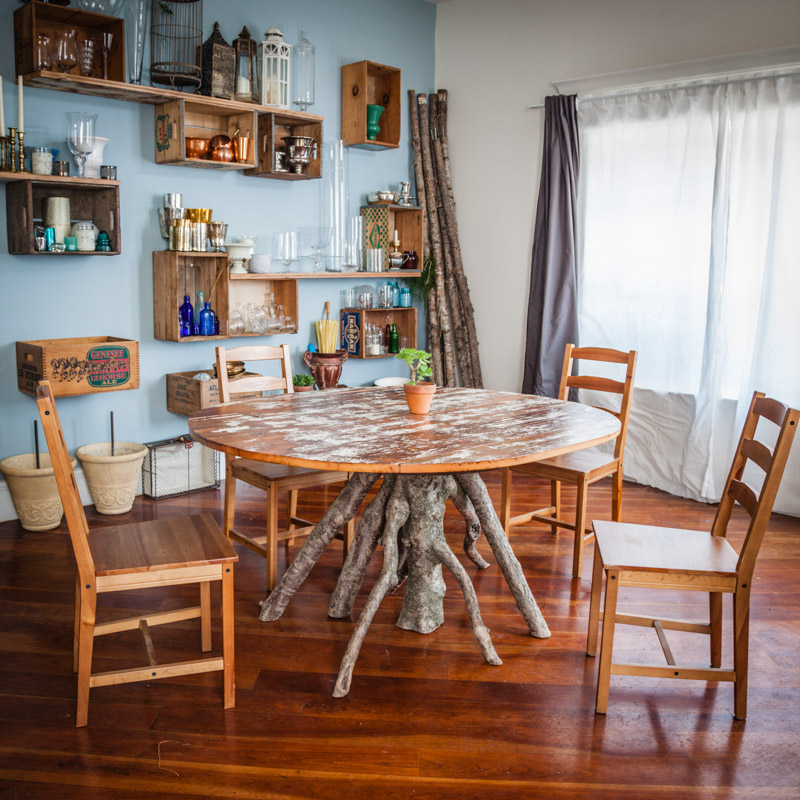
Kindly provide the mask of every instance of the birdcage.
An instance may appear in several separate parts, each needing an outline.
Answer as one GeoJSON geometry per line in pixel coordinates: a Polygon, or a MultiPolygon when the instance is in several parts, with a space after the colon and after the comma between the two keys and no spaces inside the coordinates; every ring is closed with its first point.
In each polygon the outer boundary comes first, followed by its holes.
{"type": "Polygon", "coordinates": [[[197,56],[198,48],[202,42],[202,0],[152,0],[151,45],[151,83],[169,86],[174,89],[199,86],[201,81],[201,70],[197,56]]]}
{"type": "Polygon", "coordinates": [[[142,470],[142,486],[144,494],[155,499],[168,498],[219,487],[220,483],[220,457],[219,453],[194,441],[190,434],[186,434],[179,437],[147,443],[148,453],[145,458],[142,470]]]}

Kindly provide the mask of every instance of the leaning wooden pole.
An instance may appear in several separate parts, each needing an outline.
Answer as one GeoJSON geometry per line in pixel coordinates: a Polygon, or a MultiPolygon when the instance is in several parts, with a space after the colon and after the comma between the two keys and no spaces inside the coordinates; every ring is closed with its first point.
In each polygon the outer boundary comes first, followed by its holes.
{"type": "MultiPolygon", "coordinates": [[[[423,210],[423,234],[424,250],[422,254],[424,268],[430,248],[427,226],[426,199],[425,185],[423,173],[418,110],[415,90],[409,90],[409,115],[414,156],[414,170],[416,186],[417,203],[423,210]]],[[[441,337],[436,293],[434,288],[430,288],[426,297],[427,313],[427,346],[431,353],[431,365],[433,372],[433,379],[437,384],[444,385],[443,378],[443,367],[441,347],[441,337]]]]}
{"type": "Polygon", "coordinates": [[[443,205],[453,260],[453,270],[455,279],[458,286],[469,348],[473,386],[477,388],[483,388],[482,374],[474,310],[464,270],[459,238],[451,176],[447,127],[447,90],[438,90],[437,130],[439,146],[437,156],[437,168],[439,155],[441,155],[440,180],[442,187],[443,205]]]}
{"type": "Polygon", "coordinates": [[[430,127],[427,98],[426,94],[417,94],[417,100],[419,115],[419,129],[425,134],[420,136],[424,183],[426,195],[428,228],[433,254],[436,262],[435,273],[438,315],[442,338],[443,364],[442,386],[457,387],[454,344],[446,292],[444,271],[445,267],[444,253],[435,197],[435,177],[429,132],[430,127]]]}

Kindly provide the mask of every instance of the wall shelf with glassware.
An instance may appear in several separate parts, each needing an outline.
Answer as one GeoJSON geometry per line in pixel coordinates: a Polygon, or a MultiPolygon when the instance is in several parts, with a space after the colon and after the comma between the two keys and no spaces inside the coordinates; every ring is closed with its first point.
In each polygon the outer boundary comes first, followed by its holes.
{"type": "MultiPolygon", "coordinates": [[[[269,273],[269,277],[274,280],[320,279],[349,279],[370,280],[384,278],[388,279],[399,278],[416,278],[422,275],[422,270],[409,270],[403,269],[380,272],[359,271],[355,272],[325,272],[313,273],[303,272],[269,273]]],[[[260,275],[257,277],[265,277],[260,275]]]]}
{"type": "Polygon", "coordinates": [[[185,342],[219,340],[242,337],[297,333],[298,288],[297,281],[277,279],[274,274],[256,274],[230,275],[227,253],[156,251],[153,255],[154,338],[164,341],[185,342]],[[219,334],[212,336],[180,336],[178,321],[178,310],[186,294],[195,306],[198,291],[202,291],[219,319],[219,334]],[[238,307],[269,305],[265,301],[265,295],[274,295],[274,305],[282,307],[285,319],[282,328],[259,332],[237,330],[233,318],[238,307]]]}
{"type": "Polygon", "coordinates": [[[396,324],[401,347],[417,348],[417,309],[413,306],[408,308],[364,309],[340,309],[340,331],[350,358],[369,359],[395,357],[394,353],[368,355],[366,336],[368,323],[380,329],[392,324],[396,324]]]}
{"type": "Polygon", "coordinates": [[[285,180],[304,180],[320,178],[322,173],[321,161],[321,150],[323,138],[321,117],[318,121],[298,120],[294,115],[267,112],[258,114],[257,133],[255,145],[257,161],[256,167],[245,172],[247,176],[285,180]],[[312,146],[301,142],[296,144],[299,172],[295,172],[291,162],[293,154],[289,152],[290,142],[286,141],[287,137],[309,137],[315,140],[312,146]],[[287,154],[282,172],[277,169],[276,151],[282,151],[287,154]],[[300,163],[304,147],[310,148],[308,164],[300,163]]]}
{"type": "Polygon", "coordinates": [[[0,182],[6,182],[6,205],[8,252],[13,254],[101,256],[118,255],[121,251],[119,182],[105,179],[79,178],[34,175],[29,173],[1,173],[0,182]],[[43,225],[45,199],[52,196],[65,197],[69,200],[71,220],[91,220],[99,230],[107,231],[111,244],[111,251],[67,251],[60,253],[35,249],[34,227],[43,225]]]}
{"type": "Polygon", "coordinates": [[[341,135],[345,146],[374,150],[390,149],[399,147],[401,131],[401,69],[369,61],[362,61],[342,66],[342,112],[341,135]],[[373,121],[371,117],[376,106],[383,108],[377,121],[379,130],[374,138],[369,138],[368,127],[373,121]]]}
{"type": "Polygon", "coordinates": [[[416,252],[418,260],[421,264],[424,249],[423,228],[423,208],[390,204],[392,205],[374,205],[362,206],[360,212],[362,219],[362,245],[364,249],[384,249],[384,270],[389,270],[389,254],[395,230],[398,234],[400,252],[416,252]]]}

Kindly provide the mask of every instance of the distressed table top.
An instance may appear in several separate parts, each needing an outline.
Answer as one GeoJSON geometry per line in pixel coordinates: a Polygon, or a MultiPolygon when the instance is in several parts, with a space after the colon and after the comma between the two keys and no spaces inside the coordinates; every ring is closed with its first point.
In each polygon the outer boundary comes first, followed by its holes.
{"type": "Polygon", "coordinates": [[[614,438],[619,430],[619,420],[607,412],[584,405],[528,395],[476,389],[438,389],[427,417],[409,415],[402,386],[300,393],[230,403],[204,409],[191,417],[188,424],[195,439],[219,451],[256,460],[310,468],[356,472],[406,473],[467,472],[521,464],[599,444],[614,438]]]}

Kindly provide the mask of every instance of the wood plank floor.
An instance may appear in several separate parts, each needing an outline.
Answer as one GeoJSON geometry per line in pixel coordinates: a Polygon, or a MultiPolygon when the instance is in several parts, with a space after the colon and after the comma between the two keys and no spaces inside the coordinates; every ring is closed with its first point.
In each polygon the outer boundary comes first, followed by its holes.
{"type": "MultiPolygon", "coordinates": [[[[757,569],[752,609],[749,717],[745,723],[732,719],[732,685],[613,677],[608,716],[593,713],[597,661],[584,656],[592,546],[588,550],[582,582],[570,579],[571,533],[553,537],[544,527],[519,527],[511,539],[553,634],[549,640],[530,639],[485,540],[478,547],[493,565],[480,573],[464,557],[503,666],[485,665],[471,631],[459,589],[448,575],[444,626],[426,637],[393,626],[402,602],[402,590],[384,602],[367,636],[348,698],[334,700],[330,693],[353,622],[326,618],[327,603],[341,562],[340,543],[331,546],[281,620],[267,624],[257,621],[258,603],[264,596],[264,562],[244,549],[236,573],[237,706],[223,712],[219,673],[92,690],[88,728],[74,729],[74,680],[71,671],[73,565],[64,532],[26,533],[14,522],[0,524],[0,799],[37,798],[290,798],[294,800],[429,798],[491,800],[502,798],[755,798],[771,800],[800,797],[800,520],[774,515],[757,569]]],[[[623,514],[628,521],[709,529],[715,508],[626,483],[623,514]]],[[[155,502],[140,499],[126,518],[104,518],[87,509],[92,525],[221,509],[221,491],[211,491],[179,499],[155,502]]],[[[151,609],[166,610],[194,600],[188,588],[100,596],[100,620],[151,609]]],[[[197,620],[153,629],[158,660],[200,657],[197,620]]],[[[137,631],[97,639],[95,669],[119,668],[144,662],[144,649],[137,631]]],[[[646,607],[667,616],[703,617],[707,611],[706,595],[652,593],[646,607]]],[[[614,652],[628,660],[659,658],[660,649],[653,630],[621,627],[614,652]]],[[[549,491],[535,480],[516,478],[514,512],[548,504],[549,491]]],[[[241,485],[239,527],[258,528],[263,495],[241,485]]],[[[707,664],[707,639],[674,633],[675,656],[707,664]]],[[[330,489],[301,497],[300,515],[314,517],[336,494],[330,489]]],[[[608,515],[610,488],[601,482],[590,490],[590,517],[608,515]]],[[[455,512],[447,518],[448,537],[458,553],[462,522],[455,512]]],[[[379,569],[380,557],[372,566],[354,612],[358,613],[379,569]]],[[[730,601],[726,598],[725,662],[730,663],[730,601]]],[[[732,541],[738,548],[745,522],[736,516],[732,541]]],[[[486,476],[494,499],[499,501],[499,482],[496,474],[486,476]]],[[[220,651],[219,620],[214,616],[215,652],[220,651]]]]}

